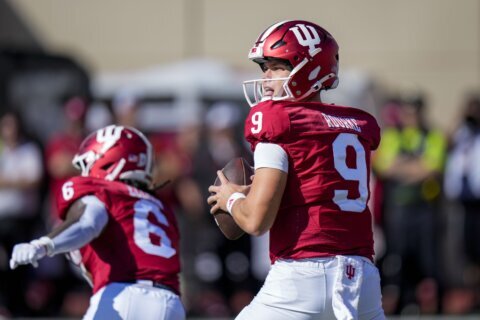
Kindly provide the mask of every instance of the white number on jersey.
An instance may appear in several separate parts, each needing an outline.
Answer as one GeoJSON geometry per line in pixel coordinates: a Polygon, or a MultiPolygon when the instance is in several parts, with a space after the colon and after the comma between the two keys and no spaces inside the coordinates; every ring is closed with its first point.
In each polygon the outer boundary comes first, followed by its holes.
{"type": "Polygon", "coordinates": [[[68,201],[69,200],[74,196],[74,192],[73,183],[72,181],[68,181],[62,185],[62,193],[64,200],[68,201]]]}
{"type": "Polygon", "coordinates": [[[149,212],[153,214],[161,225],[169,226],[168,221],[161,210],[163,209],[153,202],[146,199],[141,199],[134,204],[134,242],[146,253],[166,258],[170,258],[176,254],[176,250],[170,245],[172,245],[171,241],[164,230],[159,226],[150,222],[148,219],[149,212]],[[153,244],[150,239],[150,234],[156,234],[160,239],[160,245],[153,244]]]}
{"type": "Polygon", "coordinates": [[[334,190],[335,194],[333,199],[334,203],[338,205],[342,211],[359,212],[363,212],[366,208],[368,196],[367,166],[366,163],[365,150],[363,146],[359,141],[357,135],[349,133],[341,133],[334,141],[332,145],[333,146],[334,162],[335,168],[345,180],[358,181],[358,185],[360,197],[356,199],[348,199],[348,190],[334,190]],[[351,146],[355,150],[356,156],[356,168],[349,168],[346,163],[347,147],[351,146]]]}
{"type": "Polygon", "coordinates": [[[263,113],[261,112],[256,112],[252,115],[251,120],[253,125],[251,129],[251,131],[254,135],[255,134],[259,133],[262,129],[263,113]]]}

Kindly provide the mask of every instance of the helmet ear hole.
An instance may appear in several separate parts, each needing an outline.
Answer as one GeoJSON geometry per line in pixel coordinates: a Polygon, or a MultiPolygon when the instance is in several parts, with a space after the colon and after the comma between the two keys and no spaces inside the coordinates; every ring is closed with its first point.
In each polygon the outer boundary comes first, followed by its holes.
{"type": "Polygon", "coordinates": [[[271,49],[276,49],[286,44],[282,39],[280,39],[271,46],[271,49]]]}
{"type": "Polygon", "coordinates": [[[106,171],[115,163],[108,163],[106,165],[105,163],[102,167],[101,165],[101,169],[106,171]]]}

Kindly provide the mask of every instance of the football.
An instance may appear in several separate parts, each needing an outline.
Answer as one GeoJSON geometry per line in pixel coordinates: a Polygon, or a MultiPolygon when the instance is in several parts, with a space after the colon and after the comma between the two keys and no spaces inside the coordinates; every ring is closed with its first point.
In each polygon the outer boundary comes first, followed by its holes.
{"type": "MultiPolygon", "coordinates": [[[[243,157],[237,157],[229,161],[222,170],[223,173],[230,182],[240,185],[246,185],[251,183],[251,177],[254,173],[254,170],[243,157]]],[[[241,237],[245,233],[236,223],[233,218],[229,213],[219,209],[213,216],[217,225],[224,235],[224,236],[230,240],[235,240],[241,237]]],[[[221,184],[220,180],[218,176],[213,184],[217,186],[221,184]]]]}

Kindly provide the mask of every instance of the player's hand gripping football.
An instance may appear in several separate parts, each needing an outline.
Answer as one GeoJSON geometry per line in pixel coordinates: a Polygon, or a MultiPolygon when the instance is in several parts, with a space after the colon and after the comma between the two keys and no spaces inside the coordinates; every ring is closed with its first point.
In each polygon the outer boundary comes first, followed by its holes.
{"type": "Polygon", "coordinates": [[[211,185],[208,190],[212,194],[207,200],[208,204],[212,206],[210,212],[212,214],[219,210],[227,211],[227,201],[232,194],[236,192],[239,192],[247,195],[250,189],[250,185],[246,186],[242,185],[238,185],[228,181],[228,180],[225,176],[221,170],[216,172],[221,183],[219,186],[211,185]]]}
{"type": "Polygon", "coordinates": [[[14,246],[12,254],[10,261],[10,267],[12,270],[21,265],[31,264],[35,267],[39,266],[37,262],[48,254],[48,246],[54,245],[46,242],[52,241],[46,237],[39,238],[41,239],[34,240],[29,243],[21,243],[14,246]]]}

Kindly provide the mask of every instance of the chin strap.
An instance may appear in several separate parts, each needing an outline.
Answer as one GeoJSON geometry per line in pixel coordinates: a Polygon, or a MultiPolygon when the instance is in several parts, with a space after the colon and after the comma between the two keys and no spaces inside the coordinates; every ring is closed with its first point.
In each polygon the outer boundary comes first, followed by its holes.
{"type": "Polygon", "coordinates": [[[163,182],[158,184],[153,185],[152,189],[150,190],[155,191],[156,191],[162,188],[171,182],[171,180],[167,180],[163,182]]]}

